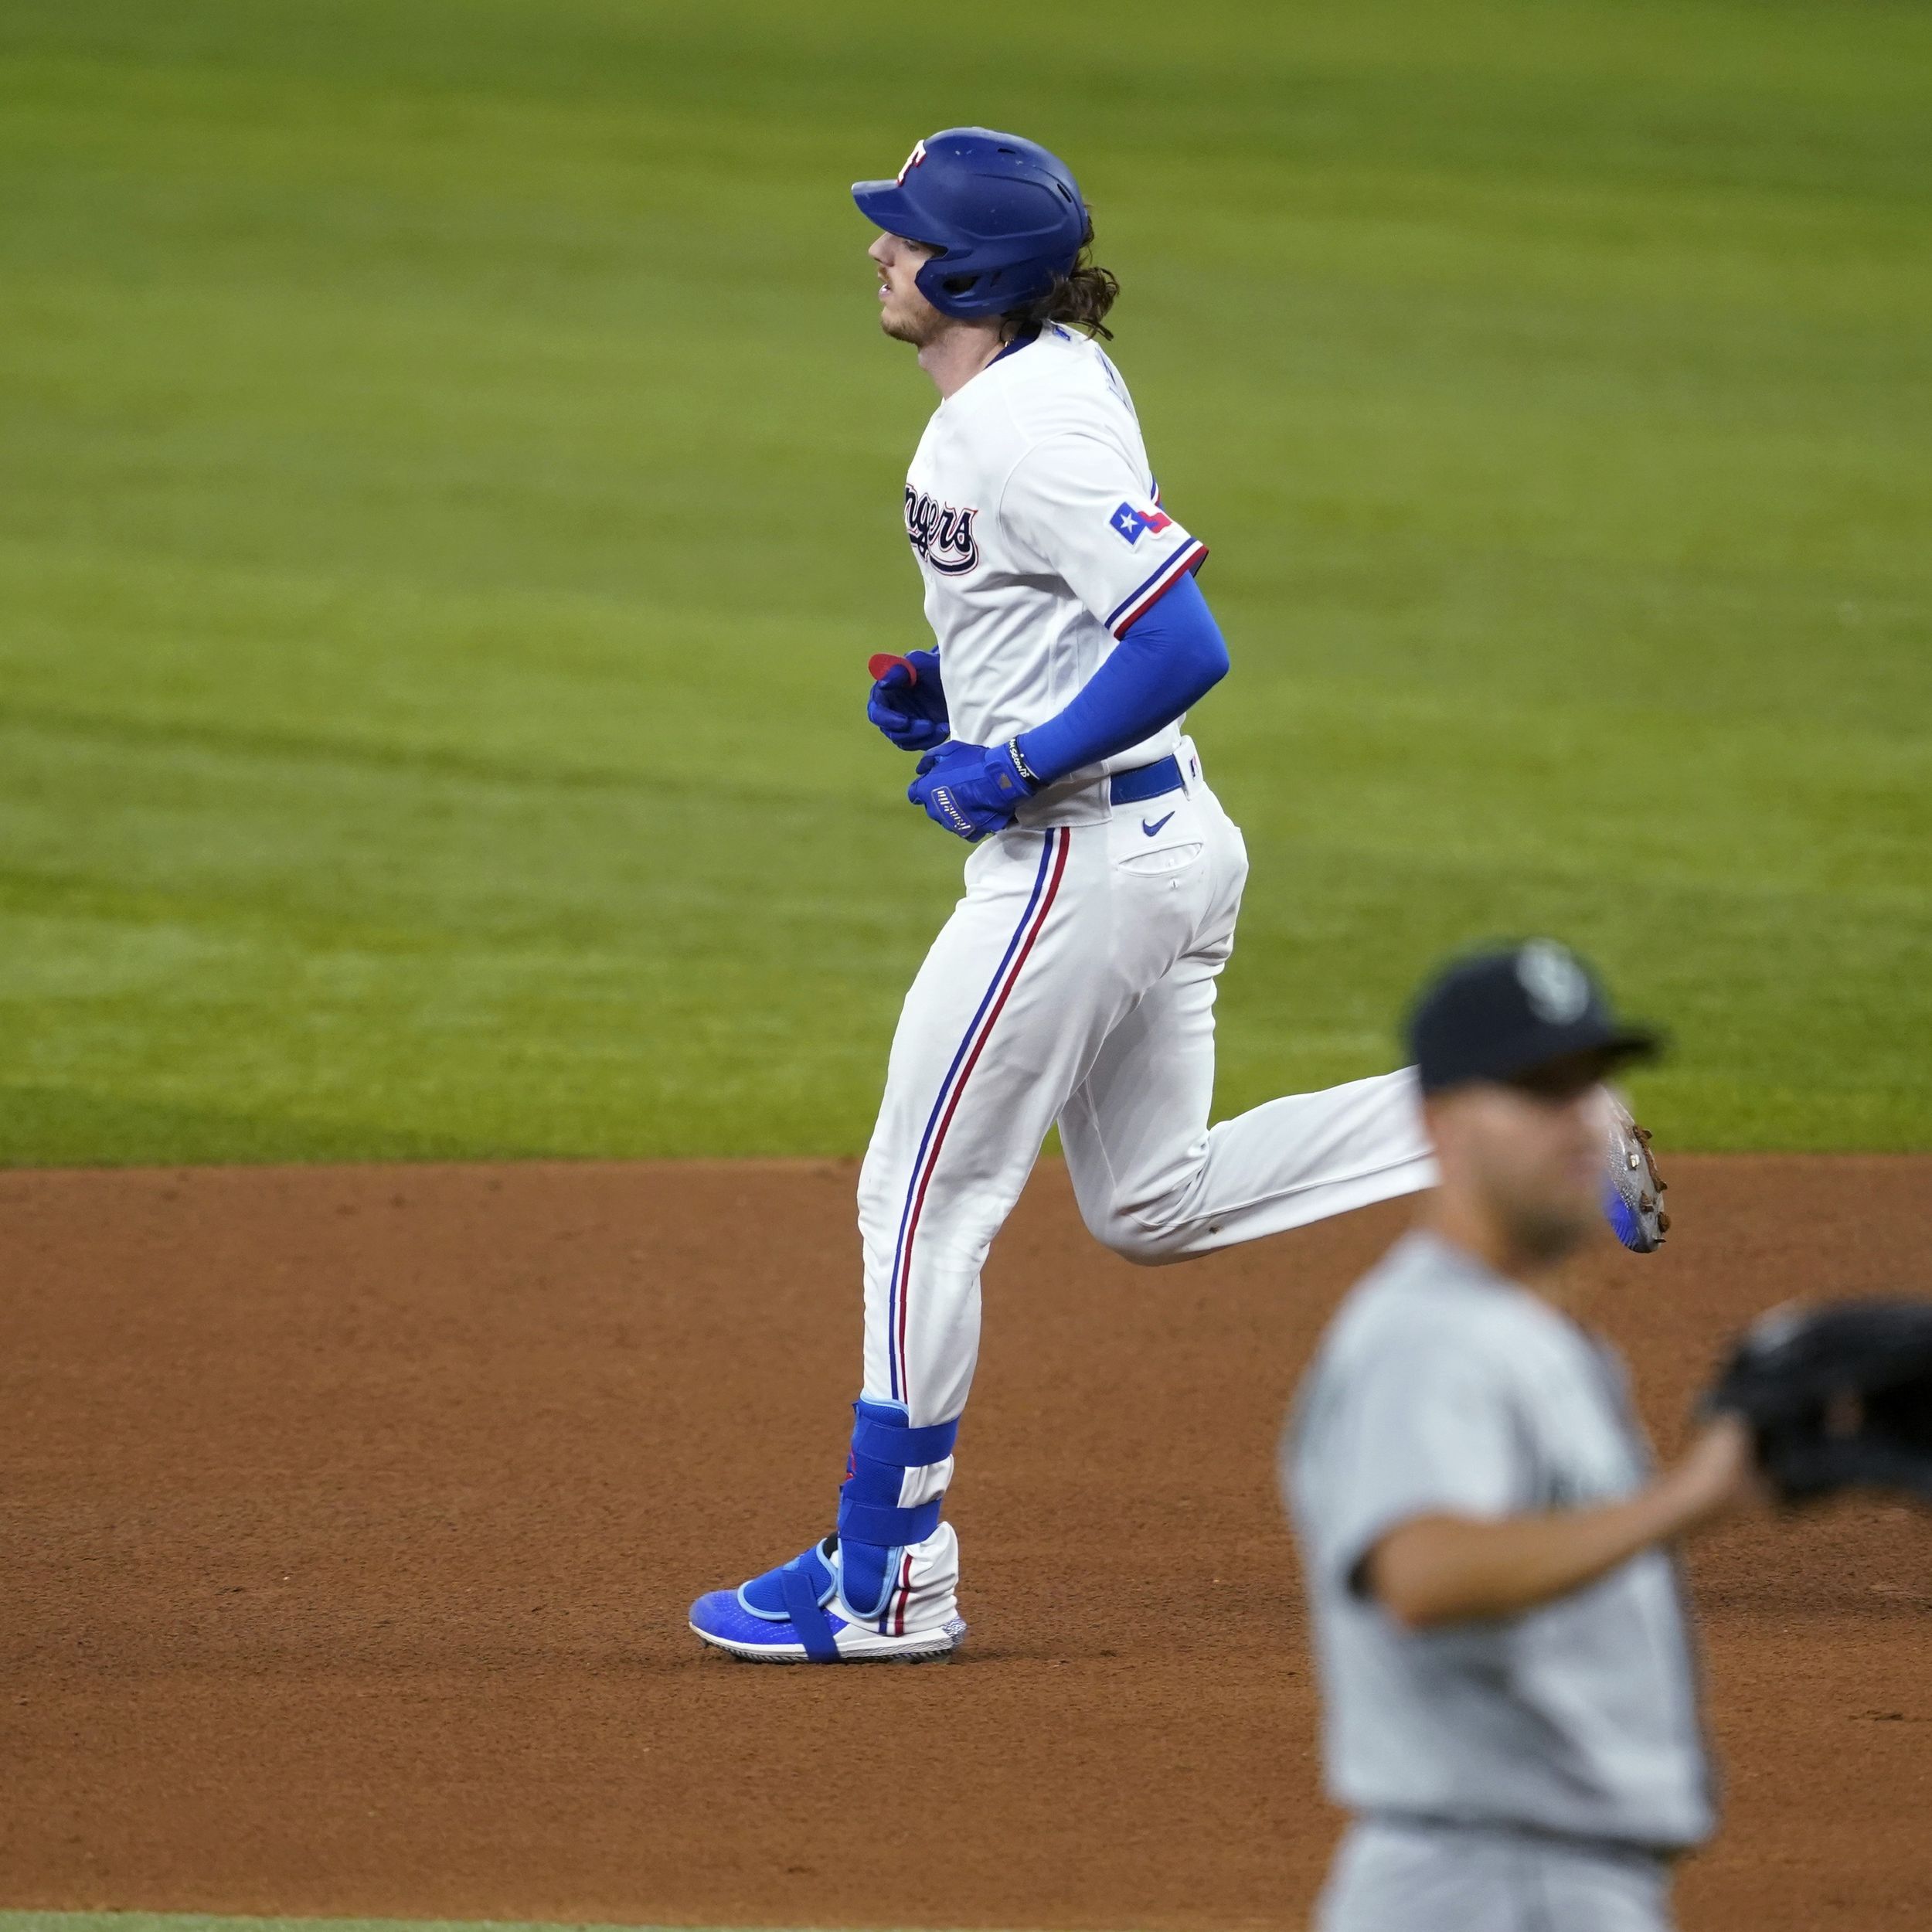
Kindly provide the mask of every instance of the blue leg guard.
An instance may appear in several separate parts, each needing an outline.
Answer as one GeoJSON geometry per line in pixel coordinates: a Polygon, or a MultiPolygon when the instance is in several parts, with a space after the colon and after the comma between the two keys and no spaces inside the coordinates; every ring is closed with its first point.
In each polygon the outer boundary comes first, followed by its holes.
{"type": "Polygon", "coordinates": [[[941,1497],[908,1509],[899,1504],[906,1470],[940,1462],[952,1453],[958,1421],[917,1429],[909,1427],[903,1405],[861,1400],[855,1404],[855,1420],[845,1482],[842,1488],[838,1526],[842,1601],[855,1617],[864,1621],[883,1614],[904,1547],[932,1536],[940,1519],[941,1497]]]}
{"type": "Polygon", "coordinates": [[[932,1536],[940,1520],[942,1498],[909,1508],[899,1505],[905,1470],[940,1462],[952,1453],[957,1421],[918,1429],[908,1427],[903,1406],[862,1400],[855,1404],[855,1420],[845,1481],[842,1488],[837,1534],[781,1566],[752,1580],[738,1591],[738,1601],[751,1615],[768,1621],[790,1621],[815,1662],[835,1658],[828,1614],[842,1613],[855,1621],[867,1621],[884,1614],[904,1547],[932,1536]]]}

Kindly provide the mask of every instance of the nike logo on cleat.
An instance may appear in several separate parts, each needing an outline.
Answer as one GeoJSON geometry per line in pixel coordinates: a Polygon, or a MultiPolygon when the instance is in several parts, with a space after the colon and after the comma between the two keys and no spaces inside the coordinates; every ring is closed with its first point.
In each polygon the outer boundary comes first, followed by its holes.
{"type": "Polygon", "coordinates": [[[1171,810],[1168,814],[1158,821],[1150,823],[1143,818],[1141,828],[1145,835],[1151,837],[1157,834],[1171,819],[1175,814],[1171,810]]]}

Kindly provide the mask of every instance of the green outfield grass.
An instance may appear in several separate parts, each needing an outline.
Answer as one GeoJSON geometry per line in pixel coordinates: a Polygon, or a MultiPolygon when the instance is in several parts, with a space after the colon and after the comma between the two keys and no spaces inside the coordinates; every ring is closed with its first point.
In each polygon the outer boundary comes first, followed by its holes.
{"type": "Polygon", "coordinates": [[[961,849],[903,804],[903,763],[862,723],[865,656],[922,641],[898,490],[931,394],[902,350],[879,340],[850,179],[893,170],[917,134],[961,119],[1022,126],[1075,162],[1125,291],[1117,338],[1172,509],[1214,546],[1205,579],[1236,667],[1195,719],[1213,780],[1249,833],[1254,883],[1223,1002],[1222,1107],[1393,1064],[1394,1013],[1424,964],[1473,935],[1551,929],[1590,949],[1680,1050],[1641,1090],[1661,1137],[1700,1148],[1932,1148],[1932,14],[1906,5],[1591,2],[923,9],[566,0],[9,0],[0,30],[0,1160],[24,1163],[849,1151],[863,1144],[901,992],[956,886],[961,849]]]}

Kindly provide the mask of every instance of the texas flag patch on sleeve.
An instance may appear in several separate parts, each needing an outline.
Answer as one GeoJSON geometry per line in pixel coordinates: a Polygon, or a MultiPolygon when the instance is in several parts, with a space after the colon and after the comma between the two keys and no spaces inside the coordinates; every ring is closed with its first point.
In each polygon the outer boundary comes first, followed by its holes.
{"type": "Polygon", "coordinates": [[[1109,519],[1110,525],[1131,548],[1147,532],[1159,531],[1170,526],[1173,519],[1158,508],[1140,509],[1124,501],[1109,519]]]}

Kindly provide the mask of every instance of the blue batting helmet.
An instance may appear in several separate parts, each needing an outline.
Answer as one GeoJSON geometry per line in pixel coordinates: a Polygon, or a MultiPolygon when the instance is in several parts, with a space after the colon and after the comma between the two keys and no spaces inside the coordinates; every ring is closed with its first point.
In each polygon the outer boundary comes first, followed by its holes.
{"type": "Polygon", "coordinates": [[[855,182],[851,190],[859,211],[882,230],[938,250],[916,276],[916,284],[934,307],[952,317],[967,318],[1003,314],[1047,292],[1055,277],[1070,271],[1085,239],[1088,218],[1077,185],[1065,165],[1044,148],[1015,135],[969,126],[945,130],[917,143],[896,179],[855,182]]]}

